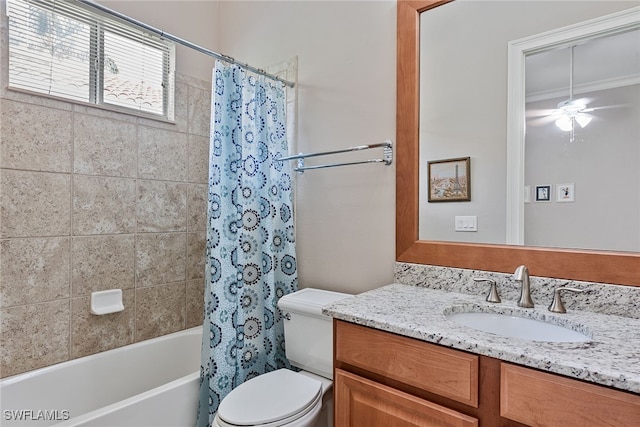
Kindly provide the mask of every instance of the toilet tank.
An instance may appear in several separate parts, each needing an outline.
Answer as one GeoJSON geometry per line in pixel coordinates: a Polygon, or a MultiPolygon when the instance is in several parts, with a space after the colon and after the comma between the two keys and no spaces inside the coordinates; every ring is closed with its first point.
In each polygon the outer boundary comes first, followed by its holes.
{"type": "Polygon", "coordinates": [[[281,297],[277,305],[283,313],[286,355],[292,365],[326,378],[333,378],[333,333],[332,318],[322,314],[322,307],[339,300],[353,296],[348,294],[309,288],[298,291],[281,297]]]}

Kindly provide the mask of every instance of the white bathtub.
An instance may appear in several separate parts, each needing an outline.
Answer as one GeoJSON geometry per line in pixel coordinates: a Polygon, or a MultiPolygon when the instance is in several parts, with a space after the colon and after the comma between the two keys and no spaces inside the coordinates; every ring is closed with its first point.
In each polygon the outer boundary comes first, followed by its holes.
{"type": "Polygon", "coordinates": [[[198,396],[202,327],[191,329],[134,344],[10,377],[0,381],[0,426],[53,426],[60,427],[83,426],[124,427],[165,426],[170,427],[195,427],[198,396]]]}

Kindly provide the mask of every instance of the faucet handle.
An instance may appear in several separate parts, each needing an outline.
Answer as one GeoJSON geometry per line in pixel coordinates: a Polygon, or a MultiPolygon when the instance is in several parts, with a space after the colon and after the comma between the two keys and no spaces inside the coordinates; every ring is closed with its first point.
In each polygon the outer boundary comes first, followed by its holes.
{"type": "Polygon", "coordinates": [[[497,289],[497,285],[495,281],[491,279],[483,278],[478,278],[474,277],[473,280],[476,282],[488,282],[490,285],[490,290],[486,298],[487,303],[488,302],[495,303],[500,303],[501,301],[497,289]]]}
{"type": "Polygon", "coordinates": [[[551,303],[548,308],[550,312],[559,313],[566,313],[566,309],[563,302],[561,298],[561,291],[567,291],[577,293],[581,293],[586,291],[584,290],[575,288],[567,287],[559,287],[555,289],[553,299],[551,303]]]}

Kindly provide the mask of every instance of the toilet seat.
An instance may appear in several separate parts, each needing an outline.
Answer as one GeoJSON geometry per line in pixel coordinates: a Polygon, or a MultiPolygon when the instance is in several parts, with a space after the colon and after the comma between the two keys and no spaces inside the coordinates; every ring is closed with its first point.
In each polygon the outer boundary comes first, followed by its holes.
{"type": "Polygon", "coordinates": [[[226,396],[221,403],[214,421],[221,427],[236,427],[247,426],[276,427],[285,425],[305,416],[311,412],[318,412],[322,404],[323,389],[321,383],[314,379],[287,369],[281,369],[254,378],[240,385],[226,396]]]}

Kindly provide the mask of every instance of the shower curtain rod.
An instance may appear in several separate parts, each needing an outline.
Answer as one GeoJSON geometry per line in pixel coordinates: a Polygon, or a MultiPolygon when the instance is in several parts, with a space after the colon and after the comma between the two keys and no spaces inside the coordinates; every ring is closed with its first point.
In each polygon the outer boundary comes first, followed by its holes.
{"type": "Polygon", "coordinates": [[[237,65],[247,70],[280,82],[289,87],[294,87],[295,83],[289,81],[267,72],[265,70],[254,67],[246,63],[243,63],[230,56],[218,53],[163,31],[114,10],[110,9],[91,0],[78,0],[81,2],[102,12],[116,17],[127,22],[134,24],[150,32],[177,43],[225,62],[237,65]]]}

